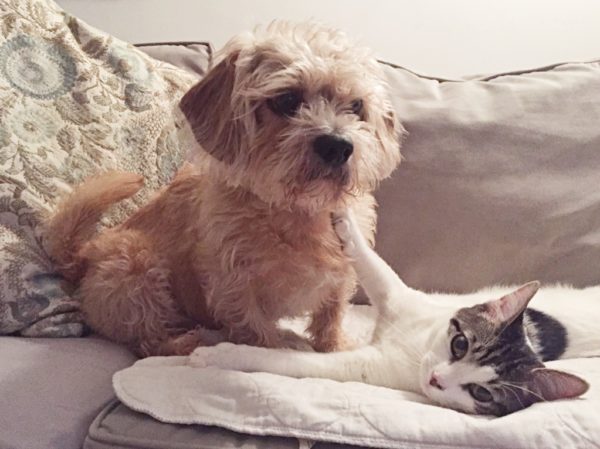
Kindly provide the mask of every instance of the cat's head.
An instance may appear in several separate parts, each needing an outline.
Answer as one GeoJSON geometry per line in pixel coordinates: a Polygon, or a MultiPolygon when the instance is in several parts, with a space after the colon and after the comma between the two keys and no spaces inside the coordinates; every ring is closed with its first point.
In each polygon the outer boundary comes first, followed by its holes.
{"type": "Polygon", "coordinates": [[[565,372],[546,368],[529,344],[523,321],[523,315],[528,303],[538,290],[539,282],[532,282],[499,299],[458,310],[450,320],[447,329],[436,337],[431,350],[423,359],[420,374],[421,389],[429,398],[442,405],[465,412],[502,416],[525,408],[537,402],[577,397],[586,392],[589,386],[585,380],[565,372]]]}

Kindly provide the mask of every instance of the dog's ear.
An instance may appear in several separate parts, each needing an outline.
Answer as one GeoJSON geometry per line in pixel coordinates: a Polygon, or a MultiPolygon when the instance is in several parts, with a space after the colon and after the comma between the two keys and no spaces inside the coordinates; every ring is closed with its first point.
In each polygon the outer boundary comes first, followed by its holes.
{"type": "Polygon", "coordinates": [[[399,120],[393,105],[389,100],[385,101],[380,115],[375,118],[376,136],[380,143],[385,155],[385,163],[390,169],[390,173],[397,165],[401,160],[400,148],[406,132],[399,120]]]}
{"type": "Polygon", "coordinates": [[[219,63],[199,82],[190,89],[180,100],[179,106],[190,125],[196,140],[202,147],[206,151],[219,160],[232,164],[241,148],[241,124],[237,116],[232,99],[232,94],[235,86],[236,74],[236,61],[240,52],[231,52],[219,63]]]}

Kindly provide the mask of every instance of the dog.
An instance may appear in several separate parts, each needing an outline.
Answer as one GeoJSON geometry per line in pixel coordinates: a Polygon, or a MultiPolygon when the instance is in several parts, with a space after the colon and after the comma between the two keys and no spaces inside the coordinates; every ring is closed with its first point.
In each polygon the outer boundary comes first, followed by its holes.
{"type": "Polygon", "coordinates": [[[133,173],[111,172],[89,179],[60,201],[46,225],[45,244],[60,273],[76,286],[87,323],[97,333],[129,346],[137,355],[188,355],[196,346],[213,344],[222,340],[268,347],[293,347],[299,343],[278,327],[279,319],[310,314],[307,330],[313,350],[325,352],[344,348],[348,341],[340,329],[344,308],[356,289],[356,277],[331,227],[331,212],[343,207],[352,207],[368,240],[373,241],[376,218],[372,191],[400,162],[400,145],[403,132],[387,93],[387,87],[381,67],[367,49],[350,44],[343,32],[312,23],[273,22],[267,27],[233,38],[224,48],[211,71],[185,94],[178,104],[182,134],[190,147],[190,160],[178,173],[172,182],[120,225],[99,232],[95,229],[102,215],[112,204],[135,194],[143,185],[142,177],[133,173]]]}

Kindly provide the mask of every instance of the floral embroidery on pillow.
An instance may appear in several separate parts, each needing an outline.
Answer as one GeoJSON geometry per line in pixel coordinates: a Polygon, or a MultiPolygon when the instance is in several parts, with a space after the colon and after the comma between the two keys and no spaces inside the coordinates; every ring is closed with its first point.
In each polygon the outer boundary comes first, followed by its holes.
{"type": "Polygon", "coordinates": [[[68,191],[69,186],[98,171],[112,169],[130,170],[144,175],[147,185],[141,194],[115,208],[104,224],[118,223],[147,199],[149,194],[169,181],[183,160],[184,149],[177,143],[174,119],[170,113],[180,97],[197,79],[195,75],[153,59],[131,46],[93,28],[64,12],[52,0],[0,0],[0,333],[33,336],[80,336],[84,330],[76,299],[71,296],[71,290],[52,270],[52,263],[45,254],[39,224],[43,213],[51,208],[58,195],[68,191]]]}

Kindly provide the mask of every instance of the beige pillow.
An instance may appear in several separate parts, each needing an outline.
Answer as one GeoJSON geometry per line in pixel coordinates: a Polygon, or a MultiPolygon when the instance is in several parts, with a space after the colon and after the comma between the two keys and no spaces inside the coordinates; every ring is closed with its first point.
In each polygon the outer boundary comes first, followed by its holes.
{"type": "Polygon", "coordinates": [[[183,158],[183,149],[179,147],[171,111],[174,104],[198,77],[153,59],[129,45],[94,29],[65,13],[51,0],[6,0],[0,4],[0,334],[14,333],[31,336],[57,336],[80,335],[83,330],[77,304],[63,291],[60,279],[52,273],[52,267],[42,248],[39,233],[40,212],[48,209],[58,195],[68,186],[99,170],[118,168],[144,174],[147,186],[142,193],[115,210],[107,222],[116,222],[147,198],[147,194],[168,182],[183,158]]]}
{"type": "Polygon", "coordinates": [[[403,148],[404,161],[391,179],[383,183],[377,195],[380,204],[377,250],[410,285],[424,289],[463,292],[498,283],[519,283],[535,279],[547,282],[562,282],[582,286],[600,283],[600,61],[586,63],[568,63],[540,69],[464,81],[444,81],[422,77],[402,68],[386,67],[396,109],[408,133],[403,148]]]}

